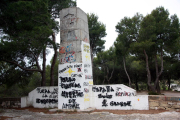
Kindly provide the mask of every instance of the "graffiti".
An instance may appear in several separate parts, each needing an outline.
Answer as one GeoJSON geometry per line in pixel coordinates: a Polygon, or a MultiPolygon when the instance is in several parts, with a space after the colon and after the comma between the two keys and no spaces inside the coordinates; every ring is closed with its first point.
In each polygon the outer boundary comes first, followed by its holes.
{"type": "Polygon", "coordinates": [[[121,87],[117,87],[117,89],[116,87],[117,91],[122,90],[121,87]]]}
{"type": "Polygon", "coordinates": [[[84,82],[83,84],[84,86],[88,86],[90,84],[88,82],[84,82]]]}
{"type": "Polygon", "coordinates": [[[53,94],[58,94],[58,88],[54,88],[54,90],[50,93],[53,94]]]}
{"type": "Polygon", "coordinates": [[[93,81],[89,81],[89,84],[92,85],[93,85],[93,81]]]}
{"type": "Polygon", "coordinates": [[[74,52],[69,52],[64,55],[61,56],[60,61],[62,63],[68,63],[75,62],[76,61],[75,56],[75,52],[73,51],[74,52]]]}
{"type": "Polygon", "coordinates": [[[89,41],[87,37],[87,36],[86,34],[83,41],[87,43],[89,43],[89,41]]]}
{"type": "Polygon", "coordinates": [[[102,103],[102,107],[104,107],[108,106],[107,101],[105,98],[102,103]]]}
{"type": "Polygon", "coordinates": [[[76,101],[76,99],[69,99],[68,101],[70,102],[67,104],[63,103],[62,108],[63,109],[80,109],[79,105],[76,101]]]}
{"type": "Polygon", "coordinates": [[[89,93],[89,89],[85,88],[84,87],[84,92],[87,93],[89,93]]]}
{"type": "Polygon", "coordinates": [[[44,98],[48,97],[47,94],[43,94],[42,97],[44,98]]]}
{"type": "Polygon", "coordinates": [[[84,68],[88,67],[88,68],[92,65],[88,64],[84,64],[84,68]]]}
{"type": "Polygon", "coordinates": [[[49,98],[58,98],[58,95],[50,95],[49,98]]]}
{"type": "MultiPolygon", "coordinates": [[[[55,98],[53,100],[56,98],[58,98],[58,88],[54,88],[51,92],[49,89],[46,89],[42,88],[44,89],[40,88],[35,89],[38,91],[36,92],[42,94],[42,98],[55,98]]],[[[38,98],[36,101],[36,103],[41,103],[46,104],[47,103],[52,103],[52,99],[40,99],[38,98]],[[49,100],[49,102],[47,101],[49,100]]]]}
{"type": "Polygon", "coordinates": [[[90,56],[87,54],[85,55],[86,61],[89,61],[90,60],[90,56]]]}
{"type": "Polygon", "coordinates": [[[88,73],[88,70],[86,69],[83,70],[85,71],[83,72],[88,73]]]}
{"type": "Polygon", "coordinates": [[[59,53],[63,53],[61,54],[65,53],[65,47],[61,47],[59,50],[59,53]]]}
{"type": "Polygon", "coordinates": [[[59,77],[61,80],[61,82],[75,82],[77,80],[75,78],[67,77],[59,77]]]}
{"type": "Polygon", "coordinates": [[[38,88],[36,89],[38,93],[51,93],[50,90],[38,88]]]}
{"type": "Polygon", "coordinates": [[[103,92],[101,93],[108,92],[113,92],[114,90],[112,87],[108,86],[104,87],[92,87],[92,91],[95,92],[103,92]]]}
{"type": "Polygon", "coordinates": [[[81,69],[83,68],[77,68],[78,72],[81,72],[81,69]]]}
{"type": "Polygon", "coordinates": [[[73,69],[69,68],[70,69],[66,72],[64,73],[69,73],[69,76],[71,76],[71,73],[76,72],[71,70],[73,69]]]}
{"type": "Polygon", "coordinates": [[[83,92],[78,92],[81,90],[72,90],[74,91],[65,92],[67,91],[62,91],[61,96],[65,97],[66,98],[70,98],[83,97],[84,96],[83,92]]]}
{"type": "MultiPolygon", "coordinates": [[[[66,63],[71,62],[75,62],[76,61],[75,58],[75,52],[70,53],[66,54],[65,58],[65,62],[68,62],[66,63]]],[[[61,61],[63,62],[62,58],[61,61]]]]}
{"type": "Polygon", "coordinates": [[[62,83],[60,84],[61,88],[68,89],[73,87],[76,88],[81,88],[80,84],[78,83],[79,84],[75,83],[64,84],[62,83]]]}
{"type": "Polygon", "coordinates": [[[98,98],[110,98],[108,99],[112,98],[112,95],[108,95],[106,92],[106,95],[98,94],[98,98]]]}
{"type": "Polygon", "coordinates": [[[124,91],[125,92],[116,92],[115,95],[118,96],[134,96],[136,95],[132,92],[128,92],[124,91]]]}
{"type": "Polygon", "coordinates": [[[78,64],[74,65],[74,68],[78,68],[82,67],[82,64],[78,64]]]}
{"type": "Polygon", "coordinates": [[[65,71],[70,68],[74,68],[73,67],[72,65],[67,65],[66,67],[61,70],[59,70],[59,73],[63,73],[65,71]]]}
{"type": "Polygon", "coordinates": [[[66,52],[74,52],[74,48],[72,46],[74,45],[71,44],[66,47],[66,52]]]}
{"type": "Polygon", "coordinates": [[[90,98],[88,98],[88,94],[85,94],[84,101],[90,101],[90,98]]]}
{"type": "Polygon", "coordinates": [[[80,74],[71,74],[71,77],[82,77],[82,73],[80,74]]]}
{"type": "Polygon", "coordinates": [[[41,99],[37,98],[36,101],[36,103],[47,104],[51,103],[52,104],[57,104],[58,103],[58,99],[41,99]]]}
{"type": "Polygon", "coordinates": [[[76,40],[77,38],[77,37],[74,30],[70,31],[67,31],[69,32],[65,35],[67,35],[66,38],[67,36],[67,40],[76,40]]]}
{"type": "Polygon", "coordinates": [[[122,106],[120,107],[125,106],[131,106],[131,101],[123,102],[117,102],[111,101],[110,104],[112,106],[122,106]]]}
{"type": "Polygon", "coordinates": [[[85,75],[85,79],[93,79],[92,75],[85,75]]]}
{"type": "Polygon", "coordinates": [[[74,26],[75,25],[76,19],[74,15],[75,14],[71,14],[69,13],[62,18],[66,20],[63,20],[63,25],[62,25],[64,29],[70,28],[74,26]]]}
{"type": "Polygon", "coordinates": [[[83,46],[84,48],[84,52],[85,52],[89,53],[90,51],[90,47],[89,46],[84,44],[83,46]]]}

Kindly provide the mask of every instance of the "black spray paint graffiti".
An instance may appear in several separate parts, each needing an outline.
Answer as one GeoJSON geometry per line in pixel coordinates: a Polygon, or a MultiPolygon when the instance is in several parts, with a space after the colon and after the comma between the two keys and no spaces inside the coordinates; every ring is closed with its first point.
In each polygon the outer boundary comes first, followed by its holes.
{"type": "Polygon", "coordinates": [[[61,88],[68,89],[73,87],[76,88],[81,88],[81,85],[78,83],[72,83],[66,84],[62,83],[60,84],[61,88]]]}
{"type": "Polygon", "coordinates": [[[121,87],[117,87],[117,89],[116,87],[117,91],[122,90],[121,87]]]}
{"type": "Polygon", "coordinates": [[[85,79],[93,79],[92,75],[85,75],[85,79]]]}
{"type": "Polygon", "coordinates": [[[108,95],[106,92],[106,95],[98,94],[98,98],[110,98],[108,99],[112,98],[112,95],[108,95]]]}
{"type": "Polygon", "coordinates": [[[79,73],[80,71],[81,73],[81,69],[83,68],[77,68],[79,73]]]}
{"type": "Polygon", "coordinates": [[[79,105],[76,101],[76,99],[69,99],[68,101],[70,102],[67,104],[63,103],[62,108],[63,109],[80,109],[79,105]]]}
{"type": "Polygon", "coordinates": [[[88,88],[84,88],[84,92],[87,93],[89,93],[89,89],[88,88]]]}
{"type": "Polygon", "coordinates": [[[114,90],[112,87],[108,86],[104,87],[92,87],[92,91],[95,92],[103,92],[101,93],[108,92],[113,92],[114,90]]]}
{"type": "Polygon", "coordinates": [[[65,71],[70,68],[73,68],[73,65],[67,65],[66,67],[61,70],[59,70],[59,73],[63,73],[65,71]]]}
{"type": "Polygon", "coordinates": [[[108,106],[107,101],[105,98],[102,103],[102,107],[104,107],[108,106]]]}
{"type": "Polygon", "coordinates": [[[62,82],[58,85],[62,87],[61,88],[67,89],[70,88],[74,87],[75,88],[81,88],[81,87],[80,83],[75,83],[76,79],[75,78],[67,77],[60,77],[61,81],[62,82]],[[69,82],[71,83],[66,84],[63,82],[69,82]]]}
{"type": "Polygon", "coordinates": [[[69,13],[63,17],[62,25],[63,29],[65,29],[73,27],[76,21],[76,18],[74,14],[71,14],[69,13]]]}
{"type": "Polygon", "coordinates": [[[83,97],[84,96],[83,92],[78,92],[81,90],[74,90],[73,88],[73,91],[65,92],[67,91],[62,91],[61,96],[65,97],[66,98],[72,98],[83,97]]]}
{"type": "Polygon", "coordinates": [[[75,78],[67,77],[59,77],[61,80],[61,82],[75,82],[77,80],[75,78]]]}
{"type": "Polygon", "coordinates": [[[85,71],[83,72],[88,73],[88,70],[86,69],[83,70],[85,71]]]}
{"type": "Polygon", "coordinates": [[[82,64],[78,64],[74,65],[74,68],[81,68],[82,66],[82,64]]]}
{"type": "Polygon", "coordinates": [[[51,93],[50,90],[38,88],[36,89],[37,91],[37,93],[51,93]]]}
{"type": "Polygon", "coordinates": [[[52,104],[57,104],[58,103],[58,99],[41,99],[37,98],[36,101],[36,103],[47,104],[51,103],[52,104]]]}
{"type": "Polygon", "coordinates": [[[116,92],[115,95],[118,96],[134,96],[136,95],[132,92],[128,92],[124,91],[125,92],[116,92]]]}
{"type": "Polygon", "coordinates": [[[88,82],[84,82],[83,84],[84,86],[88,86],[90,84],[88,82]]]}
{"type": "Polygon", "coordinates": [[[120,107],[125,106],[131,106],[131,101],[123,102],[117,102],[111,101],[110,104],[112,106],[122,106],[120,107]]]}
{"type": "Polygon", "coordinates": [[[80,74],[71,74],[71,77],[82,77],[82,73],[80,74]]]}
{"type": "Polygon", "coordinates": [[[58,98],[58,88],[54,88],[53,91],[51,91],[48,89],[49,90],[42,88],[44,89],[40,88],[35,89],[37,90],[37,93],[42,93],[42,98],[49,98],[47,97],[52,98],[58,98]]]}
{"type": "Polygon", "coordinates": [[[88,67],[88,68],[92,65],[88,64],[84,64],[84,68],[88,67]]]}

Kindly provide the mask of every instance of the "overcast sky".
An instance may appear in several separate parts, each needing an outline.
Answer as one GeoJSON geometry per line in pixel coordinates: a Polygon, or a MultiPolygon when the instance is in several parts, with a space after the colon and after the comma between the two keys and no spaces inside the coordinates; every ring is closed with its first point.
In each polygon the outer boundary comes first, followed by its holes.
{"type": "MultiPolygon", "coordinates": [[[[177,14],[178,18],[180,18],[180,0],[77,0],[77,7],[81,8],[85,13],[92,13],[96,14],[99,18],[99,21],[106,25],[106,30],[107,36],[104,38],[102,39],[106,40],[105,47],[106,51],[111,46],[112,46],[117,37],[117,32],[115,31],[115,27],[119,21],[125,17],[133,17],[137,12],[143,15],[144,16],[151,13],[152,10],[158,8],[156,7],[162,6],[169,11],[170,15],[177,14]]],[[[49,64],[49,58],[51,59],[53,54],[51,52],[47,60],[47,64],[49,64]]],[[[59,44],[60,39],[59,34],[57,36],[57,41],[59,44]]]]}

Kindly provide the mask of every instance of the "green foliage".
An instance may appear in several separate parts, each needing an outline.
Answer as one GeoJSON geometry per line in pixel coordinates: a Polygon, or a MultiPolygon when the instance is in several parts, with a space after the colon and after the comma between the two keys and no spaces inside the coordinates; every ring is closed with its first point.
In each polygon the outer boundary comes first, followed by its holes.
{"type": "Polygon", "coordinates": [[[155,92],[150,91],[149,90],[148,95],[159,95],[159,94],[155,92]]]}
{"type": "Polygon", "coordinates": [[[90,43],[91,48],[92,52],[91,54],[95,55],[96,54],[101,51],[104,50],[105,47],[104,46],[105,40],[102,40],[102,37],[103,39],[106,35],[106,26],[102,23],[98,21],[98,16],[92,13],[91,14],[87,14],[88,20],[89,33],[90,43]]]}
{"type": "MultiPolygon", "coordinates": [[[[76,6],[76,2],[72,0],[15,0],[2,0],[0,3],[0,29],[2,34],[0,40],[1,38],[0,45],[0,61],[6,62],[10,67],[6,68],[10,70],[3,70],[2,75],[8,79],[6,81],[2,78],[3,84],[7,83],[12,85],[21,81],[18,76],[22,78],[29,77],[28,75],[34,71],[40,72],[42,76],[42,81],[45,81],[45,67],[46,51],[45,53],[47,47],[57,49],[58,45],[52,40],[50,36],[55,32],[57,33],[59,30],[58,22],[55,21],[55,18],[58,18],[60,9],[72,6],[76,6]],[[43,67],[41,68],[39,64],[39,59],[43,59],[43,67]],[[10,74],[11,76],[8,75],[9,72],[13,72],[15,74],[10,74]],[[7,81],[10,78],[14,80],[8,81],[7,81]]],[[[26,79],[23,80],[26,81],[26,79]]]]}

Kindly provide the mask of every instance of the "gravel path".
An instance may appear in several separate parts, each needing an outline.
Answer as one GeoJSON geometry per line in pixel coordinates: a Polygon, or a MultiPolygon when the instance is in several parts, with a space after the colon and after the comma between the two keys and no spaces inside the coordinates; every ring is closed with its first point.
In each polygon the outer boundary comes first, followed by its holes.
{"type": "Polygon", "coordinates": [[[55,114],[45,114],[41,112],[40,113],[36,112],[32,112],[27,110],[21,110],[9,109],[5,109],[7,110],[2,110],[4,111],[0,113],[0,119],[4,117],[10,117],[5,119],[10,120],[180,120],[180,113],[178,112],[173,112],[175,111],[169,112],[165,112],[157,114],[139,114],[121,115],[114,114],[107,112],[98,112],[88,113],[70,114],[61,113],[55,114]]]}

